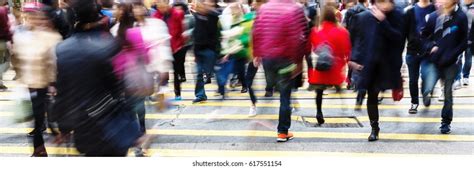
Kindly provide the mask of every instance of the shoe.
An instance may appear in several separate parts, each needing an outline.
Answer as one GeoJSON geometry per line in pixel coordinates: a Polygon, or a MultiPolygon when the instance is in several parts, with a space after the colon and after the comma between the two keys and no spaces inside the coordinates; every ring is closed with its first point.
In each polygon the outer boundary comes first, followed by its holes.
{"type": "Polygon", "coordinates": [[[410,109],[409,110],[409,114],[417,114],[417,112],[418,104],[412,104],[410,109]]]}
{"type": "Polygon", "coordinates": [[[277,138],[277,142],[286,142],[293,139],[293,134],[289,132],[287,134],[281,133],[279,133],[277,138]]]}
{"type": "Polygon", "coordinates": [[[186,77],[184,76],[180,76],[179,79],[180,82],[183,83],[187,81],[186,77]]]}
{"type": "Polygon", "coordinates": [[[38,147],[34,148],[34,151],[32,155],[30,156],[33,157],[48,157],[47,151],[46,150],[44,146],[45,145],[38,147]]]}
{"type": "MultiPolygon", "coordinates": [[[[27,133],[27,137],[34,137],[35,133],[36,133],[36,129],[33,129],[31,132],[27,133]]],[[[46,131],[46,127],[44,127],[40,130],[42,130],[42,132],[46,131]]]]}
{"type": "Polygon", "coordinates": [[[463,78],[463,80],[462,81],[464,86],[468,86],[469,84],[469,79],[467,78],[463,78]]]}
{"type": "Polygon", "coordinates": [[[208,75],[204,75],[203,80],[204,78],[205,84],[209,84],[212,83],[211,77],[212,79],[212,77],[208,75]]]}
{"type": "Polygon", "coordinates": [[[453,88],[452,86],[453,90],[458,90],[462,88],[461,81],[460,80],[456,80],[453,84],[453,88]]]}
{"type": "Polygon", "coordinates": [[[144,152],[142,148],[138,147],[135,147],[134,149],[134,153],[136,157],[146,157],[147,156],[145,152],[144,152]]]}
{"type": "Polygon", "coordinates": [[[316,118],[317,120],[319,125],[321,125],[325,123],[325,122],[324,118],[322,114],[318,114],[317,116],[316,114],[316,118]]]}
{"type": "Polygon", "coordinates": [[[375,141],[379,139],[379,134],[380,130],[378,121],[370,121],[370,126],[371,124],[372,130],[370,136],[368,137],[368,141],[370,142],[375,141]]]}
{"type": "Polygon", "coordinates": [[[193,104],[197,103],[201,103],[205,101],[207,101],[207,99],[203,98],[197,98],[192,101],[193,104]]]}
{"type": "Polygon", "coordinates": [[[438,96],[438,101],[443,102],[445,97],[444,98],[444,93],[443,91],[439,97],[438,96]]]}
{"type": "Polygon", "coordinates": [[[1,84],[0,87],[0,91],[5,91],[9,89],[5,86],[5,85],[1,84]]]}
{"type": "Polygon", "coordinates": [[[273,97],[273,92],[269,91],[266,91],[264,97],[273,97]]]}
{"type": "Polygon", "coordinates": [[[181,101],[182,99],[182,97],[180,96],[176,96],[175,99],[175,101],[181,101]]]}
{"type": "Polygon", "coordinates": [[[378,103],[379,105],[383,103],[382,102],[384,99],[384,97],[380,97],[378,100],[378,103]]]}
{"type": "Polygon", "coordinates": [[[443,134],[450,134],[451,133],[450,124],[444,123],[442,123],[440,128],[440,132],[443,134]]]}
{"type": "Polygon", "coordinates": [[[241,93],[247,93],[248,91],[248,89],[246,88],[242,88],[241,93]]]}
{"type": "Polygon", "coordinates": [[[257,115],[257,111],[256,106],[251,106],[249,112],[249,117],[253,117],[257,115]]]}
{"type": "Polygon", "coordinates": [[[428,95],[423,95],[423,103],[425,107],[429,107],[431,104],[431,97],[428,95]]]}

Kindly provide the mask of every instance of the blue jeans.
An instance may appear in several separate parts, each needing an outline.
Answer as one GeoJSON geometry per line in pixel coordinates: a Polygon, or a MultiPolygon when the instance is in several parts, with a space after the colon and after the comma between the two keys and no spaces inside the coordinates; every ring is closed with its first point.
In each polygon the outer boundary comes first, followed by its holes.
{"type": "Polygon", "coordinates": [[[216,62],[217,54],[218,56],[217,52],[211,49],[207,48],[197,48],[195,47],[194,51],[195,55],[195,59],[197,66],[197,74],[195,90],[195,94],[196,98],[205,99],[207,99],[204,86],[205,85],[204,78],[204,74],[207,74],[209,77],[213,72],[214,66],[216,62]]]}
{"type": "Polygon", "coordinates": [[[450,124],[452,120],[453,116],[453,95],[452,86],[459,71],[459,67],[458,64],[454,64],[448,67],[442,68],[439,70],[439,74],[441,79],[444,80],[444,104],[442,110],[442,123],[450,124]]]}
{"type": "Polygon", "coordinates": [[[283,69],[291,65],[293,63],[289,59],[283,58],[273,58],[271,59],[263,59],[263,64],[265,72],[266,79],[272,80],[272,81],[277,83],[278,89],[280,93],[280,101],[279,116],[278,133],[282,133],[287,134],[289,129],[291,125],[291,109],[290,105],[291,101],[291,95],[292,89],[294,85],[294,80],[291,76],[291,73],[279,74],[279,70],[283,69]]]}
{"type": "Polygon", "coordinates": [[[427,59],[425,59],[421,61],[421,68],[422,88],[422,92],[423,96],[426,96],[431,95],[437,82],[439,78],[439,74],[436,65],[427,59]]]}
{"type": "Polygon", "coordinates": [[[234,69],[235,59],[231,58],[227,61],[228,62],[218,64],[218,68],[216,76],[217,80],[218,88],[218,92],[222,95],[226,94],[225,93],[225,86],[228,80],[229,76],[233,71],[234,69]]]}
{"type": "Polygon", "coordinates": [[[464,64],[462,68],[462,74],[463,78],[469,78],[472,65],[472,59],[473,55],[470,48],[467,48],[464,57],[465,61],[464,59],[464,64]]]}
{"type": "Polygon", "coordinates": [[[422,61],[422,76],[423,81],[424,85],[422,86],[423,94],[424,96],[432,93],[434,87],[437,81],[441,78],[444,82],[444,103],[441,114],[442,119],[442,123],[450,124],[452,120],[453,114],[453,95],[452,86],[458,74],[459,70],[459,64],[454,64],[447,67],[442,68],[438,68],[432,63],[428,61],[422,61]]]}
{"type": "Polygon", "coordinates": [[[409,75],[409,86],[411,99],[411,103],[414,104],[419,104],[419,90],[418,83],[420,75],[420,71],[421,63],[423,59],[422,57],[414,55],[406,55],[406,63],[408,67],[409,75]]]}

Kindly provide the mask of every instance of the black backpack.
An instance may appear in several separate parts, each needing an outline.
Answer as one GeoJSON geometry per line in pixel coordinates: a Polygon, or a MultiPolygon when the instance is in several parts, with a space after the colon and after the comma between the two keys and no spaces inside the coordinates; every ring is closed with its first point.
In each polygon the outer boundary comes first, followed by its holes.
{"type": "Polygon", "coordinates": [[[319,71],[327,71],[331,69],[334,64],[333,48],[331,47],[329,43],[325,42],[317,46],[313,51],[311,56],[313,61],[315,61],[317,62],[313,64],[315,69],[319,71]]]}

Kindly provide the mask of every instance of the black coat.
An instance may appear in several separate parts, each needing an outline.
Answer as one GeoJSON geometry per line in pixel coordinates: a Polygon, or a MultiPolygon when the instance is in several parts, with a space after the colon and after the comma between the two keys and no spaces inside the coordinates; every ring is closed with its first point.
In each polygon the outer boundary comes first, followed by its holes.
{"type": "Polygon", "coordinates": [[[114,41],[112,37],[109,33],[96,31],[94,32],[85,32],[77,33],[59,44],[56,49],[57,59],[57,81],[56,85],[57,89],[56,103],[53,109],[54,121],[58,122],[60,130],[64,132],[74,131],[74,139],[76,147],[79,151],[88,155],[123,155],[139,136],[140,134],[136,115],[130,111],[131,107],[126,105],[121,97],[123,89],[122,84],[114,75],[111,60],[120,50],[120,45],[114,41]]]}
{"type": "Polygon", "coordinates": [[[360,32],[360,45],[358,46],[359,54],[358,63],[363,65],[364,68],[361,72],[361,76],[358,82],[358,88],[363,89],[377,89],[381,90],[399,88],[401,84],[401,75],[400,71],[402,63],[402,53],[404,49],[403,22],[402,12],[398,9],[396,9],[386,14],[386,18],[384,21],[380,22],[372,15],[370,11],[366,11],[357,15],[354,21],[357,26],[357,31],[360,32]]]}
{"type": "Polygon", "coordinates": [[[422,30],[422,37],[424,40],[425,44],[423,48],[427,57],[440,68],[447,67],[451,65],[456,63],[459,57],[462,53],[467,47],[468,43],[468,21],[467,17],[463,11],[458,7],[451,15],[452,19],[444,24],[444,27],[451,33],[449,33],[443,37],[443,31],[439,31],[440,33],[435,33],[438,15],[437,11],[430,14],[429,19],[426,26],[422,30]],[[439,47],[438,51],[432,54],[429,54],[431,50],[434,46],[439,47]]]}
{"type": "MultiPolygon", "coordinates": [[[[404,30],[408,43],[407,44],[407,54],[410,55],[418,56],[422,55],[423,49],[422,50],[423,43],[421,38],[421,34],[422,33],[417,30],[417,25],[415,17],[415,5],[411,5],[411,6],[407,8],[404,14],[404,19],[405,23],[404,30]]],[[[435,8],[433,4],[429,7],[433,9],[434,10],[430,12],[435,12],[435,8]]]]}

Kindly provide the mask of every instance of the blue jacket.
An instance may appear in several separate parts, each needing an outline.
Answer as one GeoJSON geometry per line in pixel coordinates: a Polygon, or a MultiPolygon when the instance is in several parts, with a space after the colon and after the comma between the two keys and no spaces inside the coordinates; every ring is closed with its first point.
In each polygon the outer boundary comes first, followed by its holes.
{"type": "Polygon", "coordinates": [[[429,19],[426,25],[422,30],[422,37],[425,43],[423,47],[425,52],[425,57],[427,57],[440,68],[447,67],[451,65],[456,63],[459,57],[462,53],[467,47],[468,43],[468,22],[466,14],[457,6],[455,10],[451,15],[452,19],[444,24],[445,30],[435,34],[436,25],[437,19],[439,16],[437,12],[430,13],[429,19]],[[430,54],[431,49],[436,46],[439,48],[437,52],[430,54]],[[446,34],[443,38],[443,33],[446,34]]]}

